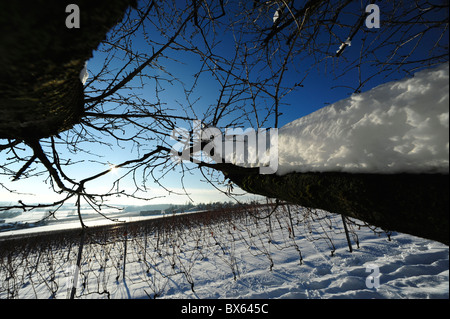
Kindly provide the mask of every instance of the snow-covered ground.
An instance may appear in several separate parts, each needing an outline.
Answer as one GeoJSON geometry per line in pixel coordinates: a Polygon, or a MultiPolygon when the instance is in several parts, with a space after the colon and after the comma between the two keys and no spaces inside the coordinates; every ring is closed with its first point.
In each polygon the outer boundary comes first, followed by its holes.
{"type": "MultiPolygon", "coordinates": [[[[162,229],[150,224],[128,229],[126,240],[122,231],[113,236],[98,236],[85,242],[78,279],[76,298],[201,298],[269,298],[449,298],[449,248],[443,244],[403,234],[391,234],[391,240],[384,234],[375,234],[368,228],[349,227],[355,231],[359,239],[359,249],[351,234],[353,252],[349,252],[341,217],[318,210],[312,211],[292,206],[290,219],[286,207],[281,207],[267,219],[257,219],[247,213],[228,218],[215,219],[187,217],[174,224],[168,223],[162,229]],[[123,273],[125,243],[126,248],[125,279],[123,273]]],[[[0,298],[68,298],[78,253],[78,240],[69,244],[60,238],[39,251],[18,250],[8,258],[0,259],[0,298]]],[[[259,212],[259,217],[268,214],[268,210],[259,212]]]]}
{"type": "MultiPolygon", "coordinates": [[[[50,232],[56,230],[67,230],[79,228],[80,224],[79,218],[75,209],[60,209],[55,215],[55,218],[49,216],[48,212],[43,210],[39,211],[22,212],[16,211],[17,216],[2,219],[0,223],[0,239],[24,234],[50,232]]],[[[83,206],[81,213],[82,219],[86,226],[90,227],[113,224],[117,222],[134,222],[142,220],[146,220],[161,217],[157,215],[153,216],[141,216],[139,211],[128,212],[126,213],[111,209],[107,209],[103,212],[107,218],[83,206]]]]}

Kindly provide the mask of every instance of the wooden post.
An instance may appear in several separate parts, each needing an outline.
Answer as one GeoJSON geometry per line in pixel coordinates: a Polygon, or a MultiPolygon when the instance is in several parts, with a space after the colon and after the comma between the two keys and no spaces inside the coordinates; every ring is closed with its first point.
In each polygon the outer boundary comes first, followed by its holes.
{"type": "Polygon", "coordinates": [[[124,248],[123,265],[123,280],[125,280],[126,266],[127,247],[127,228],[125,228],[124,237],[124,248]]]}
{"type": "Polygon", "coordinates": [[[81,266],[81,259],[83,250],[85,235],[85,230],[86,229],[82,228],[80,243],[78,251],[77,262],[75,270],[73,276],[73,285],[71,290],[70,299],[74,299],[75,294],[76,292],[76,288],[78,280],[79,271],[81,266]]]}
{"type": "Polygon", "coordinates": [[[293,224],[292,219],[290,208],[290,205],[288,204],[285,206],[287,207],[289,219],[291,228],[292,235],[293,237],[291,238],[295,238],[294,228],[293,224]]]}
{"type": "Polygon", "coordinates": [[[343,224],[345,232],[348,245],[349,249],[349,250],[351,253],[353,252],[351,243],[349,234],[346,222],[346,218],[345,216],[341,214],[343,224]]]}

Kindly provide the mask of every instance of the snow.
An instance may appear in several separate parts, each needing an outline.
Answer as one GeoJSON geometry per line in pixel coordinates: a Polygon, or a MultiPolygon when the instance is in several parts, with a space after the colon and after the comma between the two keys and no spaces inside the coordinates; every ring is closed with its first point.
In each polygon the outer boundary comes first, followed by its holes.
{"type": "MultiPolygon", "coordinates": [[[[360,247],[352,240],[353,253],[349,252],[340,216],[318,210],[312,211],[291,205],[292,222],[288,217],[286,206],[282,206],[268,219],[257,219],[248,214],[240,215],[233,218],[199,223],[192,219],[186,219],[168,232],[163,232],[157,241],[154,227],[145,232],[128,232],[126,256],[126,273],[123,279],[124,236],[103,241],[102,237],[85,244],[77,288],[77,298],[141,298],[186,299],[225,298],[229,299],[346,298],[449,298],[449,253],[448,246],[435,242],[399,233],[392,234],[390,242],[385,234],[375,234],[368,228],[355,229],[359,239],[360,247]]],[[[53,292],[55,298],[67,298],[70,288],[68,279],[77,258],[78,244],[65,246],[59,238],[58,243],[38,253],[25,252],[26,259],[9,257],[15,267],[0,267],[0,299],[6,298],[16,290],[18,298],[50,298],[53,292]],[[14,269],[19,273],[13,280],[5,279],[11,274],[4,269],[14,269]]],[[[259,217],[268,215],[264,210],[259,217]]]]}
{"type": "MultiPolygon", "coordinates": [[[[0,221],[0,240],[10,238],[16,236],[44,233],[55,231],[71,230],[80,228],[79,216],[75,210],[67,210],[61,209],[57,215],[57,219],[49,218],[45,218],[49,215],[47,211],[41,211],[22,213],[13,218],[7,218],[0,221]],[[6,229],[5,225],[9,225],[13,226],[5,232],[2,228],[6,229]],[[25,224],[29,227],[22,227],[19,226],[25,224]],[[15,225],[20,225],[17,227],[12,227],[15,225]]],[[[106,215],[108,219],[102,216],[96,212],[84,207],[81,213],[83,221],[87,227],[92,227],[110,225],[114,225],[118,223],[145,221],[147,220],[160,218],[162,215],[157,215],[141,216],[139,211],[129,213],[125,214],[121,211],[113,210],[106,210],[106,215]]],[[[200,211],[192,211],[182,213],[184,214],[196,213],[200,211]]]]}
{"type": "Polygon", "coordinates": [[[280,17],[282,13],[282,10],[283,9],[279,8],[275,11],[273,18],[273,23],[275,24],[280,17]]]}
{"type": "Polygon", "coordinates": [[[277,174],[281,175],[294,172],[328,171],[362,173],[366,172],[373,173],[449,173],[449,64],[445,63],[436,68],[420,71],[414,77],[387,83],[363,93],[353,95],[285,125],[278,131],[278,167],[277,174]]]}
{"type": "Polygon", "coordinates": [[[338,55],[338,53],[341,54],[343,50],[344,50],[346,46],[351,46],[351,39],[349,38],[347,38],[345,42],[341,43],[341,44],[339,48],[336,52],[338,55]]]}
{"type": "MultiPolygon", "coordinates": [[[[386,83],[360,94],[355,94],[287,124],[279,129],[227,128],[225,134],[216,128],[202,128],[200,120],[194,122],[194,160],[217,161],[220,156],[225,162],[245,167],[259,167],[261,175],[274,173],[282,175],[294,172],[337,172],[360,173],[449,173],[449,64],[446,63],[438,67],[417,72],[413,77],[386,83]],[[195,136],[201,136],[204,142],[210,142],[202,151],[214,148],[215,156],[202,153],[200,139],[195,136]]],[[[173,136],[183,135],[183,141],[176,144],[172,150],[180,151],[185,149],[181,159],[190,161],[191,155],[190,134],[185,128],[172,131],[173,136]]],[[[180,156],[176,155],[174,160],[179,162],[180,156]]],[[[351,45],[349,40],[343,44],[351,45]]]]}
{"type": "Polygon", "coordinates": [[[80,73],[79,78],[83,85],[85,84],[89,76],[89,74],[87,70],[87,63],[86,61],[83,69],[82,69],[80,73]]]}
{"type": "MultiPolygon", "coordinates": [[[[391,234],[391,240],[384,234],[376,234],[366,227],[353,229],[359,238],[360,248],[356,244],[353,236],[353,252],[349,251],[340,216],[321,211],[292,206],[292,221],[288,217],[285,206],[281,206],[270,218],[258,219],[246,214],[224,219],[196,222],[194,212],[168,231],[152,228],[129,235],[119,235],[104,242],[92,241],[85,244],[77,288],[77,298],[214,298],[283,298],[449,298],[449,250],[447,245],[399,233],[391,234]]],[[[419,72],[414,77],[381,85],[367,92],[352,96],[290,123],[281,128],[278,133],[278,174],[309,171],[328,171],[393,173],[404,172],[449,173],[449,122],[448,77],[449,67],[448,63],[437,68],[419,72]]],[[[70,273],[77,259],[78,243],[68,245],[59,239],[59,243],[39,251],[16,251],[4,258],[0,248],[0,299],[11,297],[22,298],[68,298],[70,273]],[[10,271],[16,272],[13,281],[10,271]]],[[[19,235],[31,232],[48,232],[76,227],[74,223],[56,224],[0,234],[0,242],[12,234],[19,235]]],[[[85,69],[79,76],[84,84],[88,75],[85,69]]],[[[65,220],[74,221],[77,217],[73,212],[65,220]]],[[[133,216],[123,220],[136,221],[141,217],[133,216]]],[[[165,221],[169,221],[168,217],[160,217],[165,221]]]]}

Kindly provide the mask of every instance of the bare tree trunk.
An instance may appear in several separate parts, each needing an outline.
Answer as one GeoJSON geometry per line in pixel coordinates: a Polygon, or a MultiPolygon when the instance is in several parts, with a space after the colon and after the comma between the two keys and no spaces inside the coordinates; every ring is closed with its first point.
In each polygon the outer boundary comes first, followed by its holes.
{"type": "Polygon", "coordinates": [[[135,1],[125,0],[117,0],[104,2],[80,0],[76,2],[79,8],[80,28],[67,28],[66,23],[66,7],[73,1],[24,0],[26,1],[2,1],[0,5],[0,18],[2,31],[0,35],[0,74],[2,78],[0,82],[0,138],[27,140],[38,139],[55,135],[70,128],[79,122],[83,113],[84,101],[83,86],[79,78],[80,71],[111,27],[115,25],[123,15],[128,5],[135,1]]]}
{"type": "Polygon", "coordinates": [[[341,215],[342,220],[345,233],[349,249],[350,252],[353,252],[352,246],[350,238],[346,221],[346,217],[343,215],[341,215]]]}
{"type": "Polygon", "coordinates": [[[237,167],[231,164],[216,164],[210,166],[222,171],[226,176],[243,189],[251,193],[258,194],[272,198],[276,198],[307,207],[322,209],[358,219],[387,230],[401,232],[449,244],[449,174],[361,174],[339,173],[293,173],[281,176],[275,174],[269,175],[260,175],[257,168],[245,168],[237,167]]]}

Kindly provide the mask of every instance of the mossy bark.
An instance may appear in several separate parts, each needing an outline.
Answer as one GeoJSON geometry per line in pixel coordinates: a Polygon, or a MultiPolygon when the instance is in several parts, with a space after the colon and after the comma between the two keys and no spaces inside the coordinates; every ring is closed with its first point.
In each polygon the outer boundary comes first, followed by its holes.
{"type": "Polygon", "coordinates": [[[131,0],[95,1],[80,0],[75,2],[68,0],[24,0],[22,1],[1,1],[0,6],[0,78],[0,138],[18,139],[23,140],[44,138],[66,130],[78,123],[83,114],[84,99],[83,88],[79,75],[85,63],[107,33],[122,17],[131,0]],[[72,12],[66,12],[66,6],[72,3],[77,3],[80,13],[80,28],[67,28],[66,19],[72,12]]]}
{"type": "Polygon", "coordinates": [[[293,173],[282,176],[274,175],[259,175],[257,169],[245,169],[226,164],[219,164],[219,169],[229,178],[243,189],[251,193],[263,195],[272,198],[276,198],[307,207],[322,209],[358,219],[387,230],[401,232],[449,244],[449,176],[445,174],[361,174],[339,173],[293,173]]]}

